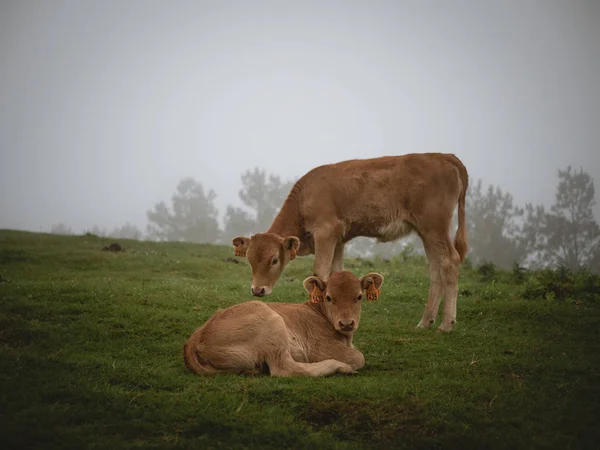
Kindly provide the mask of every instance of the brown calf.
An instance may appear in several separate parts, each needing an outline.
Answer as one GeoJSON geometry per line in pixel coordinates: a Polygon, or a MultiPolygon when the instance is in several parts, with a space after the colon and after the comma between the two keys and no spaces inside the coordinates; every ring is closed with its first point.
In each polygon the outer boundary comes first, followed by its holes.
{"type": "Polygon", "coordinates": [[[429,265],[430,283],[428,302],[418,327],[429,328],[434,324],[442,297],[446,298],[440,331],[450,331],[456,322],[456,308],[459,264],[464,261],[467,250],[465,216],[465,197],[468,184],[467,170],[455,155],[436,154],[414,154],[348,161],[318,167],[310,171],[296,182],[269,230],[265,233],[232,239],[236,256],[247,256],[252,268],[252,294],[260,297],[270,294],[286,265],[298,255],[315,254],[313,274],[325,279],[333,272],[343,271],[344,244],[357,236],[373,237],[383,242],[395,240],[415,231],[423,241],[429,265]],[[453,244],[449,235],[453,211],[458,204],[458,227],[453,244]]]}
{"type": "Polygon", "coordinates": [[[269,373],[273,376],[325,376],[337,373],[351,373],[364,366],[364,357],[352,344],[353,336],[359,326],[362,298],[370,294],[370,300],[376,300],[383,278],[380,274],[370,273],[360,280],[350,272],[341,272],[332,275],[327,282],[318,277],[309,277],[304,282],[305,290],[313,293],[315,286],[324,292],[324,301],[313,299],[303,304],[267,303],[252,301],[236,305],[216,312],[202,327],[195,331],[184,346],[184,358],[186,366],[195,373],[204,375],[222,373],[269,373]]]}

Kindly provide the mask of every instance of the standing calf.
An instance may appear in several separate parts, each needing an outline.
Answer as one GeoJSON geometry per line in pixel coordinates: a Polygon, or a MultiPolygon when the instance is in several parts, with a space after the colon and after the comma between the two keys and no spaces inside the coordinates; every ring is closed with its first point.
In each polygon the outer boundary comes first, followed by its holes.
{"type": "Polygon", "coordinates": [[[315,254],[313,274],[326,280],[331,273],[343,271],[344,244],[357,236],[375,237],[382,242],[392,241],[415,231],[422,239],[429,264],[430,284],[428,302],[418,327],[429,328],[434,324],[442,297],[446,300],[440,331],[450,331],[456,322],[456,307],[458,287],[458,266],[464,261],[467,250],[465,218],[465,197],[468,184],[467,170],[455,155],[432,153],[353,160],[318,167],[310,171],[296,182],[267,233],[233,239],[236,256],[247,256],[252,268],[252,294],[259,297],[270,294],[287,263],[299,255],[315,254]],[[453,244],[449,235],[453,211],[458,204],[458,227],[453,244]]]}
{"type": "Polygon", "coordinates": [[[305,289],[311,293],[316,285],[324,294],[323,301],[314,298],[303,304],[267,303],[252,301],[232,306],[226,309],[217,311],[204,325],[193,333],[184,346],[184,358],[186,366],[195,373],[204,375],[222,373],[269,373],[273,376],[325,376],[337,373],[352,373],[364,365],[364,355],[352,346],[352,338],[359,325],[362,299],[376,300],[384,277],[376,273],[370,273],[360,280],[350,272],[334,273],[326,282],[318,277],[309,277],[304,282],[305,289]]]}

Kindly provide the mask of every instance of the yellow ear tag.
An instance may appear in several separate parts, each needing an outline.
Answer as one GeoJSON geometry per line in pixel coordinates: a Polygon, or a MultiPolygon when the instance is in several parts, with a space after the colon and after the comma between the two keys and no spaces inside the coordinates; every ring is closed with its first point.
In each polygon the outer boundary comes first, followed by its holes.
{"type": "Polygon", "coordinates": [[[238,244],[238,246],[236,246],[234,250],[234,254],[235,256],[244,257],[246,256],[246,251],[242,246],[242,244],[238,244]]]}
{"type": "Polygon", "coordinates": [[[374,301],[378,300],[378,296],[380,295],[380,291],[379,289],[375,287],[374,283],[371,283],[367,289],[366,291],[367,297],[367,301],[374,301]]]}
{"type": "Polygon", "coordinates": [[[313,289],[309,295],[312,302],[315,303],[320,303],[324,301],[324,292],[319,288],[318,287],[316,283],[315,282],[313,289]]]}
{"type": "Polygon", "coordinates": [[[290,260],[291,260],[295,259],[297,255],[297,251],[296,248],[293,247],[290,251],[290,260]]]}

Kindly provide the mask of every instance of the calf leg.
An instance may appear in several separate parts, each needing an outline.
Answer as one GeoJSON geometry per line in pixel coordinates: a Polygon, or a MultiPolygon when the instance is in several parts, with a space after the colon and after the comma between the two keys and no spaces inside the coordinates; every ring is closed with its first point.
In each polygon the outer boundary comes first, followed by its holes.
{"type": "Polygon", "coordinates": [[[429,266],[430,285],[428,299],[422,318],[416,327],[423,328],[431,328],[436,319],[443,294],[443,286],[441,272],[441,262],[443,258],[443,250],[445,243],[441,243],[434,238],[425,238],[424,244],[429,266]]]}
{"type": "Polygon", "coordinates": [[[323,226],[314,232],[315,250],[315,260],[313,268],[313,274],[327,280],[331,273],[334,254],[337,242],[337,236],[332,226],[323,226]]]}
{"type": "Polygon", "coordinates": [[[310,376],[315,377],[332,375],[336,373],[350,374],[363,367],[365,363],[364,356],[360,351],[337,342],[333,342],[328,345],[317,349],[313,349],[310,356],[311,360],[316,361],[312,363],[303,363],[294,361],[289,352],[285,352],[274,358],[267,361],[272,375],[277,376],[310,376]]]}
{"type": "Polygon", "coordinates": [[[451,331],[456,322],[458,286],[458,278],[460,258],[451,241],[447,237],[446,246],[446,251],[443,258],[441,266],[441,275],[444,292],[444,308],[442,322],[438,330],[447,332],[451,331]]]}
{"type": "Polygon", "coordinates": [[[272,376],[304,376],[313,377],[328,376],[337,373],[345,373],[347,374],[355,372],[350,365],[334,359],[329,359],[314,363],[303,363],[294,361],[289,351],[281,354],[276,357],[266,360],[272,376]]]}
{"type": "Polygon", "coordinates": [[[358,350],[352,347],[343,344],[339,342],[332,342],[328,345],[313,349],[310,356],[312,361],[321,361],[333,358],[338,361],[347,365],[354,371],[363,367],[365,363],[364,355],[358,350]]]}
{"type": "Polygon", "coordinates": [[[333,257],[331,268],[331,273],[342,272],[344,269],[344,247],[346,245],[342,242],[337,242],[334,252],[333,257]]]}

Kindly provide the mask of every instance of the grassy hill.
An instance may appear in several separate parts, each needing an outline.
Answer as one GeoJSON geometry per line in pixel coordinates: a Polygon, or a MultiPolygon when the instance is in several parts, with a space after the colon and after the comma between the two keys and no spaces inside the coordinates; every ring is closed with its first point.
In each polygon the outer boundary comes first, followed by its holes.
{"type": "MultiPolygon", "coordinates": [[[[232,262],[232,248],[208,245],[119,241],[125,250],[117,254],[100,250],[112,241],[91,236],[59,236],[0,230],[0,444],[4,449],[63,448],[382,448],[597,448],[600,441],[600,289],[597,276],[548,273],[522,275],[462,266],[457,326],[451,334],[416,329],[428,293],[427,264],[418,257],[405,262],[347,260],[347,267],[359,276],[375,269],[386,277],[380,302],[366,303],[354,344],[365,353],[366,365],[357,376],[305,379],[234,376],[199,377],[185,370],[181,349],[189,335],[218,309],[249,299],[250,270],[246,261],[232,262]]],[[[290,265],[269,301],[302,302],[307,298],[300,282],[311,273],[312,258],[299,258],[290,265]]]]}

